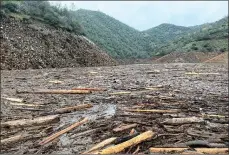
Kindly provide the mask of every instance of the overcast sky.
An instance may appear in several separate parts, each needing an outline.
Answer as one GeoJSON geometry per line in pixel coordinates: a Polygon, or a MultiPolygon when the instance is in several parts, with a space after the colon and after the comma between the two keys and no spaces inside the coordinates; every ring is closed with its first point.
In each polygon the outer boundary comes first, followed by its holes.
{"type": "MultiPolygon", "coordinates": [[[[86,9],[98,11],[98,10],[105,13],[134,28],[140,30],[145,30],[154,27],[163,23],[169,23],[182,26],[188,26],[199,25],[208,22],[213,22],[227,15],[228,15],[228,1],[171,1],[173,2],[165,1],[61,1],[62,5],[66,4],[67,6],[71,7],[73,2],[77,10],[79,8],[86,9]]],[[[61,3],[59,2],[53,2],[56,3],[61,3]]]]}

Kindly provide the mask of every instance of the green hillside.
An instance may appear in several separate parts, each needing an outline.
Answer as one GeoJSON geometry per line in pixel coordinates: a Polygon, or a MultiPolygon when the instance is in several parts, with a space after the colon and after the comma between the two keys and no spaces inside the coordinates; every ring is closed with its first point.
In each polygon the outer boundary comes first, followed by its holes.
{"type": "Polygon", "coordinates": [[[183,52],[196,51],[205,52],[218,51],[225,52],[223,51],[228,51],[228,17],[226,17],[222,19],[213,23],[209,23],[197,26],[191,27],[189,27],[191,30],[179,36],[171,42],[165,45],[158,46],[157,48],[152,49],[151,53],[156,53],[160,55],[162,55],[173,52],[183,52]]]}
{"type": "Polygon", "coordinates": [[[177,26],[172,24],[168,24],[166,23],[147,30],[146,31],[142,31],[142,33],[144,36],[146,38],[151,42],[155,44],[155,45],[165,43],[167,43],[177,38],[178,37],[183,35],[188,32],[192,30],[191,28],[181,26],[177,26]]]}
{"type": "Polygon", "coordinates": [[[141,58],[146,57],[148,56],[147,49],[146,45],[145,44],[143,35],[138,31],[131,27],[101,12],[96,11],[92,11],[80,9],[75,12],[75,14],[78,20],[83,27],[88,38],[104,49],[115,58],[131,58],[136,57],[141,58]]]}
{"type": "Polygon", "coordinates": [[[71,11],[65,8],[50,5],[49,1],[2,1],[0,15],[3,16],[11,16],[17,19],[27,22],[31,20],[38,20],[58,29],[63,29],[78,35],[84,35],[91,40],[97,45],[103,49],[114,58],[120,59],[139,58],[148,58],[153,56],[164,55],[173,52],[181,52],[198,51],[202,52],[221,51],[228,51],[228,16],[222,19],[213,23],[207,23],[200,25],[190,27],[178,26],[171,24],[163,24],[141,32],[99,11],[93,11],[81,9],[76,11],[71,11]]]}
{"type": "Polygon", "coordinates": [[[30,22],[30,20],[38,20],[51,26],[58,29],[59,28],[63,29],[76,34],[83,35],[84,35],[84,32],[76,17],[74,17],[73,11],[71,11],[66,8],[61,8],[57,6],[49,5],[51,4],[47,1],[2,1],[1,4],[0,16],[9,16],[13,17],[17,20],[21,20],[26,22],[30,22]]]}

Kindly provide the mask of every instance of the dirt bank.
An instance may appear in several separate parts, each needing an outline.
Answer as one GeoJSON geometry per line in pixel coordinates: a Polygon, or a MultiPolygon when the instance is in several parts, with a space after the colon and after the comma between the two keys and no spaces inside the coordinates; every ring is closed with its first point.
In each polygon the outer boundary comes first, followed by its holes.
{"type": "Polygon", "coordinates": [[[75,67],[96,66],[113,65],[117,64],[115,60],[111,58],[108,54],[96,46],[96,45],[86,38],[82,36],[77,36],[69,32],[58,29],[56,29],[45,24],[31,19],[30,21],[22,21],[13,17],[9,18],[8,17],[4,17],[1,22],[1,69],[29,69],[54,68],[75,67]]]}

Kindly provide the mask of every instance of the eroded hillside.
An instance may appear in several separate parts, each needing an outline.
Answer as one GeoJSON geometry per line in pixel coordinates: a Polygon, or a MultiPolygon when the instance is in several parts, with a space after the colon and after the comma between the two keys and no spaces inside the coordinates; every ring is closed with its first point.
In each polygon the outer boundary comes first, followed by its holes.
{"type": "Polygon", "coordinates": [[[79,36],[61,29],[57,29],[51,26],[35,20],[30,19],[29,22],[25,20],[19,20],[14,17],[5,17],[2,19],[1,34],[2,32],[1,47],[1,69],[26,69],[31,68],[35,69],[42,68],[52,68],[75,67],[92,66],[111,65],[115,65],[116,61],[113,59],[105,52],[98,47],[92,42],[84,36],[79,36]]]}

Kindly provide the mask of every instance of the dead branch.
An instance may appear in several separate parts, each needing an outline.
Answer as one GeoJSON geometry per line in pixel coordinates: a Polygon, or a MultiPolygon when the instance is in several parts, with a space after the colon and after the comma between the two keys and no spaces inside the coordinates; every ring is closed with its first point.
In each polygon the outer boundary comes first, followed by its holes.
{"type": "Polygon", "coordinates": [[[228,148],[195,148],[195,149],[198,153],[213,154],[227,154],[228,152],[228,148]]]}
{"type": "Polygon", "coordinates": [[[124,125],[119,126],[113,129],[114,132],[117,132],[125,130],[136,127],[137,125],[135,122],[134,124],[124,125]]]}
{"type": "Polygon", "coordinates": [[[82,154],[87,154],[100,149],[114,142],[117,138],[118,137],[114,137],[104,140],[101,142],[97,144],[93,147],[87,151],[82,154]]]}
{"type": "Polygon", "coordinates": [[[60,114],[64,113],[68,113],[73,111],[85,109],[93,107],[93,105],[91,104],[82,104],[80,105],[74,106],[61,108],[54,111],[54,113],[60,114]]]}
{"type": "Polygon", "coordinates": [[[183,124],[196,123],[200,123],[205,121],[201,118],[195,117],[187,117],[185,118],[177,118],[167,119],[162,123],[165,124],[176,125],[183,124]]]}
{"type": "Polygon", "coordinates": [[[17,91],[16,93],[20,94],[24,93],[35,94],[88,94],[92,92],[88,90],[42,90],[40,91],[17,91]]]}
{"type": "Polygon", "coordinates": [[[100,151],[99,150],[99,154],[110,154],[119,153],[127,148],[132,146],[135,145],[136,145],[144,141],[148,140],[154,136],[156,134],[151,131],[146,131],[148,132],[145,132],[127,141],[117,145],[109,147],[100,151]]]}
{"type": "Polygon", "coordinates": [[[44,145],[57,138],[63,134],[73,129],[74,128],[79,126],[87,122],[88,120],[88,118],[84,118],[82,121],[78,122],[77,122],[66,128],[50,136],[46,138],[42,141],[38,144],[40,145],[44,145]]]}
{"type": "Polygon", "coordinates": [[[175,153],[179,153],[184,151],[188,149],[187,147],[185,148],[155,148],[151,147],[150,150],[151,153],[171,153],[171,152],[175,153]]]}
{"type": "Polygon", "coordinates": [[[39,117],[32,119],[23,119],[10,121],[1,123],[1,127],[4,128],[14,128],[18,127],[31,126],[45,125],[46,124],[57,122],[59,121],[59,116],[57,115],[48,115],[50,116],[39,117]]]}

